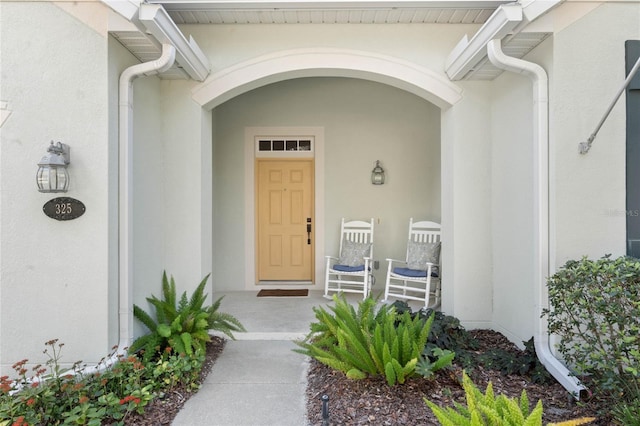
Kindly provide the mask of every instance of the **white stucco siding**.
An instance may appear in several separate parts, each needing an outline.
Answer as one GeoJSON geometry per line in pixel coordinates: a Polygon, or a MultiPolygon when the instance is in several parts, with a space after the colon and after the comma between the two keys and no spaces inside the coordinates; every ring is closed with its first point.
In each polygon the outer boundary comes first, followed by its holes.
{"type": "Polygon", "coordinates": [[[490,328],[492,316],[492,268],[491,173],[491,85],[486,82],[461,82],[465,97],[450,109],[443,112],[442,131],[442,158],[443,270],[442,311],[460,319],[465,326],[471,328],[490,328]]]}
{"type": "MultiPolygon", "coordinates": [[[[88,26],[50,2],[1,2],[0,7],[0,34],[2,45],[1,99],[10,102],[12,114],[2,127],[0,149],[0,374],[10,373],[10,366],[17,360],[28,358],[35,363],[44,361],[42,353],[46,341],[56,338],[65,343],[64,362],[71,363],[79,359],[89,362],[98,361],[108,350],[108,173],[107,38],[105,33],[88,26]],[[57,194],[42,194],[37,191],[35,177],[38,162],[52,139],[71,146],[70,185],[68,195],[86,204],[86,213],[80,218],[69,221],[57,221],[44,215],[41,206],[57,194]]],[[[106,22],[106,11],[101,4],[78,3],[73,9],[80,14],[91,15],[96,20],[106,22]]]]}
{"type": "MultiPolygon", "coordinates": [[[[216,290],[243,290],[244,264],[244,237],[245,196],[244,191],[245,165],[244,130],[246,126],[279,126],[283,127],[318,126],[324,128],[325,169],[321,172],[325,184],[324,224],[316,224],[316,231],[324,233],[327,254],[337,254],[340,218],[357,219],[376,218],[374,258],[380,260],[381,269],[375,272],[377,279],[376,292],[382,291],[387,257],[404,257],[406,235],[409,217],[440,221],[440,109],[415,96],[388,86],[356,79],[332,78],[307,78],[286,81],[263,87],[234,98],[214,110],[214,219],[214,285],[216,290]],[[381,186],[373,186],[369,179],[376,160],[380,160],[386,172],[387,182],[381,186]]],[[[322,288],[324,282],[317,282],[317,288],[322,288]]]]}
{"type": "Polygon", "coordinates": [[[162,115],[161,132],[164,159],[163,176],[159,177],[163,182],[165,192],[164,197],[164,223],[162,229],[164,245],[164,264],[168,273],[174,275],[179,289],[193,290],[204,276],[211,272],[211,259],[203,257],[211,254],[211,248],[209,217],[203,219],[203,214],[210,210],[211,190],[210,178],[211,168],[211,134],[209,113],[205,115],[201,107],[191,99],[191,88],[195,83],[191,81],[162,81],[162,92],[161,111],[162,115]]]}
{"type": "Polygon", "coordinates": [[[283,25],[271,24],[269,25],[184,25],[179,28],[186,34],[191,34],[209,58],[213,73],[255,57],[280,51],[313,47],[320,48],[350,49],[393,56],[410,61],[444,75],[444,66],[446,58],[464,34],[474,34],[479,25],[451,25],[433,24],[413,25],[397,24],[392,25],[346,24],[319,25],[315,24],[283,25]]]}
{"type": "Polygon", "coordinates": [[[622,96],[598,134],[589,153],[585,155],[578,154],[578,143],[586,140],[593,131],[625,79],[624,56],[624,40],[640,38],[640,6],[636,3],[608,3],[602,5],[556,34],[554,38],[554,79],[551,91],[550,119],[551,131],[552,178],[556,183],[552,200],[552,212],[555,224],[555,256],[552,268],[561,266],[569,259],[578,259],[585,255],[597,259],[608,252],[616,256],[625,254],[625,102],[622,96]]]}

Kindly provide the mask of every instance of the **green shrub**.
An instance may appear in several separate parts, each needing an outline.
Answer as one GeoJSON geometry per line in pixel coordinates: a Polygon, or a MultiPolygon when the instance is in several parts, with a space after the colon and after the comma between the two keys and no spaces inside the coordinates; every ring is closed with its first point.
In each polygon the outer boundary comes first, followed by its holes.
{"type": "Polygon", "coordinates": [[[533,336],[529,341],[524,342],[525,350],[515,353],[499,348],[493,349],[478,356],[479,362],[487,368],[499,371],[505,375],[515,374],[523,376],[528,375],[534,383],[540,383],[542,384],[552,382],[552,377],[540,362],[535,351],[533,336]]]}
{"type": "MultiPolygon", "coordinates": [[[[509,398],[501,394],[496,396],[493,391],[492,383],[489,382],[484,395],[475,385],[463,370],[463,378],[462,382],[466,397],[466,406],[454,401],[454,407],[442,408],[425,398],[426,403],[443,426],[473,426],[494,425],[517,426],[542,426],[543,405],[540,399],[532,410],[525,390],[523,390],[519,399],[509,398]]],[[[583,418],[555,424],[554,426],[565,426],[586,424],[592,422],[594,418],[583,418]]]]}
{"type": "Polygon", "coordinates": [[[548,289],[551,308],[542,313],[548,317],[549,332],[559,336],[558,349],[567,363],[575,369],[577,375],[588,375],[594,387],[593,392],[602,396],[610,395],[613,401],[632,401],[640,399],[640,260],[628,257],[621,257],[613,259],[609,255],[597,260],[590,260],[585,257],[578,261],[570,260],[556,273],[548,279],[548,289]]]}
{"type": "Polygon", "coordinates": [[[611,412],[614,422],[614,424],[624,426],[640,426],[640,400],[635,400],[624,403],[619,403],[614,406],[611,412]]]}
{"type": "Polygon", "coordinates": [[[455,353],[456,364],[469,371],[474,369],[478,364],[487,368],[500,371],[504,374],[528,375],[535,383],[547,383],[553,380],[551,376],[537,358],[532,337],[529,341],[524,342],[525,350],[518,353],[509,352],[503,349],[494,349],[485,353],[478,353],[479,342],[462,326],[457,318],[432,309],[421,309],[414,313],[405,301],[397,301],[392,304],[400,313],[409,312],[412,316],[418,316],[425,319],[433,315],[434,319],[431,325],[429,336],[423,353],[423,357],[435,362],[434,352],[440,354],[439,349],[455,353]]]}
{"type": "Polygon", "coordinates": [[[192,355],[196,352],[204,350],[206,342],[210,341],[209,330],[221,331],[233,339],[233,331],[246,331],[241,323],[232,315],[218,312],[222,297],[209,307],[203,306],[207,297],[204,290],[209,274],[202,280],[189,299],[184,291],[179,300],[177,299],[175,282],[172,276],[169,281],[165,272],[162,279],[162,300],[153,295],[146,300],[155,308],[155,319],[138,306],[134,305],[134,316],[149,329],[150,333],[138,338],[132,345],[129,350],[132,354],[144,348],[144,357],[153,357],[170,347],[181,354],[192,355]]]}
{"type": "MultiPolygon", "coordinates": [[[[461,360],[461,356],[464,359],[469,350],[474,350],[478,348],[478,343],[465,329],[457,318],[444,314],[443,312],[434,310],[430,308],[417,310],[417,312],[413,312],[410,306],[405,301],[396,301],[391,305],[401,314],[407,312],[413,317],[417,316],[425,320],[432,316],[434,318],[430,328],[428,339],[423,352],[425,356],[428,356],[437,348],[454,352],[459,364],[461,360]]],[[[462,363],[465,367],[473,362],[462,363]]]]}
{"type": "MultiPolygon", "coordinates": [[[[305,340],[295,342],[300,348],[295,351],[312,357],[334,369],[344,372],[349,378],[360,379],[369,376],[384,376],[389,384],[404,383],[407,378],[413,375],[426,342],[433,316],[426,320],[416,317],[412,319],[408,312],[400,315],[392,306],[382,305],[376,312],[376,300],[368,298],[360,302],[357,310],[347,302],[344,296],[333,295],[335,306],[328,307],[332,313],[321,307],[313,307],[318,322],[311,324],[311,331],[305,340]]],[[[445,363],[433,363],[429,370],[443,367],[445,363]]]]}
{"type": "Polygon", "coordinates": [[[26,368],[27,360],[19,361],[13,365],[17,378],[12,380],[7,376],[0,377],[0,426],[15,425],[36,425],[73,424],[80,425],[125,425],[130,412],[143,413],[147,405],[157,396],[168,392],[177,387],[193,390],[198,386],[197,382],[204,360],[204,355],[186,357],[169,350],[162,353],[156,361],[146,361],[135,355],[116,355],[116,350],[98,364],[100,373],[86,374],[79,361],[70,369],[62,369],[61,364],[63,344],[54,339],[46,343],[45,354],[48,358],[44,366],[36,365],[30,373],[26,368]],[[28,374],[41,377],[39,382],[29,379],[28,374]],[[106,362],[115,359],[117,363],[106,362]]]}

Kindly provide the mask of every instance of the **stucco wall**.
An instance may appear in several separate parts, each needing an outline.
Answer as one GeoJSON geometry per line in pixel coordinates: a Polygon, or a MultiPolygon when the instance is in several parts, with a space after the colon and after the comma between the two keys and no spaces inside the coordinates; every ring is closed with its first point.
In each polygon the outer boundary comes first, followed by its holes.
{"type": "Polygon", "coordinates": [[[585,155],[578,155],[578,143],[586,140],[593,131],[625,79],[624,40],[640,38],[640,5],[608,3],[602,5],[557,33],[554,38],[554,70],[555,80],[552,87],[551,119],[552,177],[557,184],[553,189],[552,210],[554,219],[555,243],[555,267],[561,266],[569,259],[578,259],[585,255],[597,259],[608,252],[616,256],[625,254],[625,111],[624,94],[620,99],[597,136],[589,153],[585,155]]]}
{"type": "Polygon", "coordinates": [[[487,82],[458,82],[464,90],[464,99],[442,114],[442,209],[443,235],[442,312],[458,317],[467,328],[486,328],[491,326],[492,310],[492,266],[491,175],[491,85],[487,82]]]}
{"type": "Polygon", "coordinates": [[[162,180],[164,186],[163,225],[162,229],[164,245],[164,266],[170,274],[174,275],[178,288],[190,291],[196,287],[204,276],[212,271],[210,226],[211,194],[211,119],[209,112],[205,113],[191,98],[191,89],[196,82],[175,80],[162,82],[161,86],[162,96],[160,105],[162,117],[160,141],[163,148],[164,164],[162,180]]]}
{"type": "Polygon", "coordinates": [[[420,25],[398,24],[390,25],[348,24],[322,25],[314,24],[284,25],[273,24],[269,25],[181,25],[181,30],[186,34],[192,34],[211,62],[213,73],[230,66],[261,55],[286,50],[304,48],[335,48],[371,51],[404,59],[428,68],[439,74],[444,75],[444,65],[447,56],[465,33],[472,34],[478,29],[479,25],[450,25],[428,24],[420,25]]]}
{"type": "Polygon", "coordinates": [[[33,362],[44,361],[42,353],[46,341],[56,338],[65,343],[64,361],[70,363],[80,359],[89,362],[96,362],[109,350],[108,335],[109,242],[108,237],[108,178],[109,168],[108,133],[106,8],[96,3],[65,4],[80,16],[91,16],[94,23],[104,22],[106,27],[84,25],[76,18],[49,2],[1,2],[0,7],[0,34],[2,45],[1,100],[8,101],[12,114],[2,127],[0,152],[0,374],[9,373],[11,364],[26,357],[33,362]],[[66,222],[53,220],[42,213],[42,205],[57,195],[38,193],[35,182],[37,164],[52,139],[71,146],[70,187],[66,195],[82,201],[86,206],[86,213],[80,218],[66,222]]]}
{"type": "MultiPolygon", "coordinates": [[[[327,254],[337,254],[340,218],[365,219],[372,217],[376,219],[374,257],[381,262],[381,269],[375,272],[378,282],[375,291],[382,291],[387,257],[403,257],[409,217],[440,221],[440,110],[422,99],[395,88],[363,80],[339,78],[305,78],[269,85],[237,97],[214,110],[214,254],[214,285],[216,290],[243,290],[245,285],[237,278],[244,277],[243,263],[236,261],[244,256],[244,192],[245,164],[244,132],[245,126],[324,126],[325,169],[321,172],[325,187],[324,211],[325,224],[317,224],[319,232],[324,232],[327,254]],[[383,186],[375,186],[370,183],[370,175],[376,159],[380,159],[388,180],[383,186]]],[[[325,283],[319,282],[320,289],[325,283]]]]}

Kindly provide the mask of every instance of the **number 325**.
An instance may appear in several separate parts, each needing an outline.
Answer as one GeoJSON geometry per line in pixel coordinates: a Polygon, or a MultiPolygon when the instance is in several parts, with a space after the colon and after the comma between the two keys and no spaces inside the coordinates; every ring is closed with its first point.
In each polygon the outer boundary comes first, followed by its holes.
{"type": "Polygon", "coordinates": [[[56,209],[56,214],[70,214],[72,211],[72,204],[70,203],[58,203],[54,205],[56,209]]]}

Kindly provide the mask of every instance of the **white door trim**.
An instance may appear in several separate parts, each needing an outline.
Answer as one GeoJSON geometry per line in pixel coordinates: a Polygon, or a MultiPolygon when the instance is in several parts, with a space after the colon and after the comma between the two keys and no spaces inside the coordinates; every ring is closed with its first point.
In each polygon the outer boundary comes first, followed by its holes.
{"type": "MultiPolygon", "coordinates": [[[[314,264],[315,275],[314,284],[311,289],[319,289],[323,287],[324,265],[324,181],[324,127],[245,127],[245,148],[244,153],[245,169],[245,236],[244,240],[245,250],[245,262],[244,266],[245,274],[245,290],[256,290],[255,251],[256,243],[255,212],[255,138],[261,136],[269,137],[273,136],[294,137],[305,135],[313,136],[315,145],[314,154],[314,216],[313,221],[315,241],[314,250],[315,255],[314,264]]],[[[261,285],[260,288],[269,288],[269,285],[261,285]]],[[[297,288],[292,283],[288,288],[297,288]]],[[[310,288],[306,284],[303,288],[310,288]]]]}

